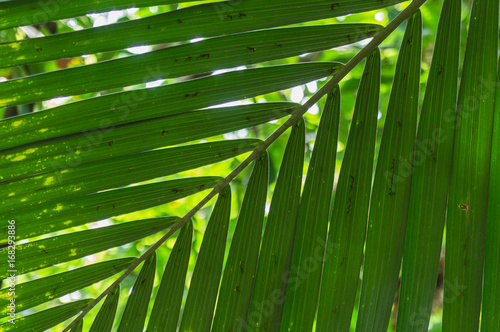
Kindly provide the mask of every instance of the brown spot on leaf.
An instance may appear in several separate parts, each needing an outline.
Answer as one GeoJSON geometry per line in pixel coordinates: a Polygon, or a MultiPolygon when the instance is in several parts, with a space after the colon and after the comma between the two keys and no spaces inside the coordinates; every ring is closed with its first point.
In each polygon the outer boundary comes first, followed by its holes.
{"type": "Polygon", "coordinates": [[[460,203],[459,208],[467,213],[465,214],[468,215],[470,208],[470,204],[468,199],[467,204],[461,204],[460,203]]]}
{"type": "Polygon", "coordinates": [[[333,11],[335,10],[335,7],[339,7],[341,5],[338,3],[334,3],[330,6],[330,10],[333,11]]]}
{"type": "Polygon", "coordinates": [[[395,165],[395,159],[392,160],[392,165],[390,169],[391,171],[391,176],[390,183],[391,181],[389,192],[390,197],[395,195],[395,192],[393,190],[394,183],[395,165]]]}

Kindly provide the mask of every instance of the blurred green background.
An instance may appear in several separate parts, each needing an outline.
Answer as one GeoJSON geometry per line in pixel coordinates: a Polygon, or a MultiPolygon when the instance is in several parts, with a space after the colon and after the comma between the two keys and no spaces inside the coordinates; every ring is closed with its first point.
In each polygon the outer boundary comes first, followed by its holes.
{"type": "MultiPolygon", "coordinates": [[[[0,31],[0,42],[30,38],[82,29],[150,16],[208,1],[169,5],[146,8],[130,8],[126,10],[95,14],[32,26],[0,31]]],[[[94,54],[31,65],[0,69],[0,82],[10,79],[133,55],[173,46],[180,43],[171,43],[151,46],[141,46],[118,51],[94,54]]],[[[17,283],[69,270],[85,265],[118,257],[138,256],[161,237],[160,233],[139,241],[80,259],[20,276],[17,283]]],[[[405,25],[398,28],[381,46],[382,64],[382,76],[378,126],[377,149],[380,141],[396,63],[405,25]]],[[[364,61],[354,69],[340,84],[342,93],[341,116],[336,172],[338,176],[348,133],[358,86],[363,70],[364,61]]],[[[206,192],[168,204],[126,215],[89,224],[60,232],[64,233],[109,225],[117,222],[170,215],[181,216],[188,212],[203,196],[206,192]]],[[[429,0],[422,8],[424,24],[420,102],[424,94],[442,1],[438,0],[429,0]]],[[[369,42],[366,40],[355,44],[326,51],[305,54],[296,57],[248,66],[253,67],[311,61],[337,61],[345,63],[369,42]]],[[[268,101],[291,101],[303,103],[324,84],[324,79],[306,85],[230,104],[235,105],[268,101]]],[[[385,25],[410,3],[406,2],[383,10],[312,22],[315,24],[359,22],[385,25]]],[[[58,98],[40,103],[9,108],[0,108],[0,118],[18,114],[33,112],[90,97],[124,90],[114,89],[95,94],[58,98]]],[[[112,282],[111,278],[92,286],[21,313],[22,316],[59,304],[79,299],[96,297],[112,282]]],[[[183,177],[209,175],[226,176],[247,155],[242,155],[232,160],[167,177],[156,179],[154,181],[183,177]]],[[[188,286],[212,206],[213,201],[194,216],[194,242],[187,279],[188,286]]],[[[210,138],[214,140],[241,138],[255,138],[266,139],[284,120],[265,124],[265,125],[210,138]]],[[[307,170],[308,160],[313,146],[324,98],[306,114],[306,133],[307,147],[304,174],[307,170]]],[[[231,239],[244,191],[250,172],[249,167],[232,182],[233,194],[231,225],[228,241],[231,239]]],[[[271,164],[269,203],[288,136],[288,132],[269,148],[271,164]]],[[[158,265],[153,294],[155,296],[163,270],[175,241],[175,235],[157,251],[158,265]]],[[[430,330],[441,331],[440,326],[442,299],[442,285],[438,285],[430,330]]],[[[120,302],[117,315],[121,316],[129,292],[139,268],[122,283],[120,302]]],[[[470,0],[464,2],[462,29],[462,59],[465,45],[470,5],[470,0]]],[[[193,78],[184,77],[177,79],[161,80],[125,88],[125,90],[156,86],[193,78]]],[[[102,302],[86,315],[84,331],[88,329],[102,302]]],[[[391,319],[389,331],[393,331],[394,323],[391,319]]],[[[52,330],[61,331],[65,323],[52,330]]],[[[353,325],[356,320],[356,308],[353,317],[353,325]]]]}

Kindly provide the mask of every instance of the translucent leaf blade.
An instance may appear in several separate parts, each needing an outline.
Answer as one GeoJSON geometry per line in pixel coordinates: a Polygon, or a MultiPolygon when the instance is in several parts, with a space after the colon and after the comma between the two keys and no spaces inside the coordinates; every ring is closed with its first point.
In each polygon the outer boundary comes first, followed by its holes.
{"type": "Polygon", "coordinates": [[[188,222],[181,230],[177,238],[164,271],[159,290],[158,290],[147,328],[147,332],[162,332],[175,331],[178,325],[178,320],[182,302],[191,249],[193,230],[192,222],[188,222]]]}
{"type": "Polygon", "coordinates": [[[292,87],[331,75],[343,65],[333,62],[313,62],[287,65],[270,66],[226,73],[148,89],[140,89],[91,98],[42,111],[1,120],[0,125],[0,150],[3,150],[46,139],[95,130],[102,132],[112,130],[117,126],[142,120],[149,120],[164,116],[168,116],[233,101],[254,97],[292,87]]]}
{"type": "MultiPolygon", "coordinates": [[[[402,268],[402,276],[398,314],[398,331],[427,331],[437,280],[446,209],[453,144],[459,61],[461,1],[445,0],[441,12],[434,52],[417,133],[411,191],[402,268]]],[[[404,163],[398,169],[401,175],[405,172],[404,163]]]]}
{"type": "Polygon", "coordinates": [[[371,188],[380,88],[380,53],[377,48],[367,59],[357,96],[353,117],[337,186],[332,211],[327,246],[334,249],[326,253],[321,284],[317,322],[317,331],[345,331],[349,330],[357,289],[360,269],[362,261],[371,188]]]}
{"type": "Polygon", "coordinates": [[[409,20],[403,40],[394,79],[390,101],[388,106],[383,135],[377,160],[377,166],[373,185],[367,234],[361,291],[356,328],[357,332],[387,329],[396,292],[402,259],[411,187],[411,172],[402,172],[404,169],[410,171],[416,134],[420,78],[420,68],[422,48],[422,16],[418,10],[409,20]],[[405,169],[397,167],[402,164],[406,165],[405,169]]]}
{"type": "MultiPolygon", "coordinates": [[[[216,177],[201,177],[199,178],[186,178],[135,186],[92,194],[63,201],[44,205],[16,212],[9,215],[16,221],[16,239],[22,239],[41,235],[91,222],[97,221],[163,204],[174,201],[213,187],[221,180],[216,177]],[[33,216],[37,218],[33,222],[33,216]]],[[[7,238],[2,238],[0,243],[4,246],[7,242],[7,238]]]]}
{"type": "Polygon", "coordinates": [[[90,328],[89,332],[110,332],[112,328],[118,304],[119,297],[120,291],[120,285],[117,285],[108,295],[105,300],[98,313],[90,328]]]}
{"type": "Polygon", "coordinates": [[[500,330],[500,288],[498,282],[500,278],[500,241],[497,240],[500,238],[500,172],[500,89],[498,83],[500,80],[500,65],[499,67],[499,74],[497,77],[494,128],[492,148],[491,169],[488,214],[487,234],[483,292],[483,299],[481,325],[481,331],[485,332],[490,331],[500,330]]]}
{"type": "Polygon", "coordinates": [[[117,330],[119,332],[141,332],[143,331],[146,318],[155,276],[156,266],[156,253],[154,253],[144,261],[143,265],[130,294],[117,330]]]}
{"type": "Polygon", "coordinates": [[[230,218],[231,202],[231,192],[230,185],[221,190],[204,234],[203,240],[190,283],[189,290],[184,308],[180,325],[180,331],[189,331],[210,332],[221,277],[230,218]]]}
{"type": "Polygon", "coordinates": [[[443,332],[462,330],[478,332],[482,299],[482,289],[488,210],[488,202],[494,115],[495,85],[496,81],[499,16],[499,1],[475,0],[473,3],[460,89],[458,98],[455,140],[448,204],[446,235],[446,264],[443,315],[443,332]]]}
{"type": "MultiPolygon", "coordinates": [[[[0,203],[3,211],[19,209],[25,209],[50,203],[59,203],[65,200],[105,190],[124,186],[170,175],[222,161],[253,150],[262,141],[255,139],[224,141],[187,145],[150,151],[104,159],[96,162],[74,166],[61,164],[61,169],[53,170],[43,174],[38,174],[25,178],[15,179],[6,183],[0,184],[0,188],[9,195],[0,203]],[[103,177],[107,181],[102,181],[103,177]]],[[[57,164],[52,164],[56,168],[57,164]]]]}
{"type": "Polygon", "coordinates": [[[101,27],[93,28],[61,34],[0,44],[0,57],[5,60],[3,66],[14,66],[29,63],[47,61],[61,58],[128,48],[134,46],[176,42],[202,37],[206,38],[215,36],[287,25],[361,12],[382,8],[402,2],[404,0],[387,0],[383,2],[376,0],[338,0],[333,4],[328,0],[311,0],[305,3],[298,0],[289,1],[279,0],[270,1],[262,0],[257,1],[243,0],[236,3],[229,1],[199,5],[149,17],[101,27]]]}
{"type": "Polygon", "coordinates": [[[296,224],[302,181],[302,174],[304,161],[305,141],[305,121],[301,120],[293,126],[283,158],[270,207],[260,253],[253,294],[247,323],[250,328],[256,331],[270,331],[279,330],[287,287],[284,277],[289,273],[292,255],[296,224]]]}
{"type": "MultiPolygon", "coordinates": [[[[170,227],[179,219],[175,217],[161,217],[117,224],[111,226],[71,233],[31,242],[16,246],[16,264],[17,274],[21,274],[79,258],[117,246],[132,242],[139,239],[166,229],[170,227]]],[[[0,277],[4,278],[8,276],[8,267],[4,264],[0,270],[0,277]]],[[[3,248],[0,252],[0,257],[7,261],[7,250],[3,248]]]]}
{"type": "Polygon", "coordinates": [[[167,79],[207,72],[296,56],[301,54],[319,51],[356,42],[374,35],[382,27],[371,24],[339,24],[330,25],[283,28],[252,32],[215,38],[179,46],[175,46],[145,54],[116,59],[83,66],[73,67],[20,78],[0,83],[0,100],[10,99],[9,105],[29,103],[59,97],[76,95],[150,82],[160,79],[167,79]],[[27,89],[31,90],[30,94],[20,93],[27,89]]]}
{"type": "MultiPolygon", "coordinates": [[[[133,260],[133,258],[121,258],[78,268],[73,270],[29,281],[24,283],[16,284],[15,290],[16,296],[16,310],[20,312],[51,300],[84,288],[109,277],[127,268],[133,260]]],[[[0,290],[0,303],[4,309],[0,312],[3,316],[8,310],[7,305],[9,301],[8,294],[10,288],[4,288],[0,290]]]]}
{"type": "Polygon", "coordinates": [[[18,318],[13,323],[7,322],[0,324],[0,331],[3,332],[11,331],[24,332],[44,332],[62,322],[74,316],[85,308],[93,299],[82,300],[73,302],[48,309],[33,314],[18,318]]]}
{"type": "Polygon", "coordinates": [[[325,248],[328,253],[333,248],[326,248],[326,240],[328,221],[330,212],[334,179],[340,111],[340,91],[337,86],[328,95],[321,119],[309,168],[300,203],[292,259],[291,274],[286,277],[289,282],[285,302],[280,331],[311,331],[315,317],[320,287],[321,273],[325,248]]]}
{"type": "Polygon", "coordinates": [[[246,317],[248,313],[257,265],[261,240],[265,209],[269,173],[268,166],[268,157],[267,152],[255,160],[253,172],[248,183],[230,248],[220,288],[217,306],[213,322],[212,331],[238,330],[245,326],[246,317]]]}
{"type": "MultiPolygon", "coordinates": [[[[85,133],[34,143],[0,153],[0,172],[8,168],[10,172],[4,172],[2,178],[6,180],[62,169],[66,169],[98,161],[106,160],[148,150],[180,144],[258,125],[287,116],[299,105],[294,103],[278,102],[246,105],[188,112],[170,117],[165,117],[118,127],[111,130],[100,131],[96,136],[91,138],[85,133]]],[[[44,191],[45,186],[36,189],[40,191],[44,191]]],[[[7,206],[3,205],[2,209],[7,210],[7,206]]]]}

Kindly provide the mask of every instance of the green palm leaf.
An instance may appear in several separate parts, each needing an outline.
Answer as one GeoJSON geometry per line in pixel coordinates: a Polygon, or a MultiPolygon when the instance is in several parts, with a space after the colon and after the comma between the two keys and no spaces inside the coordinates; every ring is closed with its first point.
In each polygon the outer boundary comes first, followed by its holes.
{"type": "Polygon", "coordinates": [[[11,103],[19,104],[33,101],[80,94],[153,81],[159,79],[173,78],[220,69],[229,68],[299,55],[308,52],[314,52],[359,41],[373,35],[380,30],[380,26],[368,24],[347,24],[343,25],[294,27],[259,31],[221,37],[198,42],[164,49],[146,54],[97,63],[92,65],[75,67],[17,79],[0,84],[0,101],[17,96],[11,103]],[[30,88],[31,94],[19,94],[18,92],[30,88]],[[144,76],[145,68],[148,74],[144,76]],[[252,46],[250,51],[248,45],[252,46]]]}
{"type": "Polygon", "coordinates": [[[181,172],[218,162],[252,150],[259,144],[260,140],[249,139],[221,142],[215,142],[190,145],[144,152],[126,156],[102,160],[94,163],[84,164],[80,166],[67,168],[13,181],[3,184],[3,190],[8,193],[8,197],[3,202],[2,208],[7,211],[9,206],[14,206],[25,202],[23,209],[35,204],[38,205],[55,202],[104,190],[119,187],[181,172]],[[102,182],[101,178],[107,178],[106,182],[102,182]]]}
{"type": "MultiPolygon", "coordinates": [[[[23,1],[7,1],[0,4],[0,12],[4,18],[0,24],[0,29],[24,25],[28,25],[61,19],[84,15],[88,13],[102,12],[129,8],[135,6],[137,7],[161,5],[180,2],[176,0],[103,0],[96,2],[79,3],[77,7],[73,3],[61,1],[50,3],[41,3],[37,0],[25,0],[23,1]]],[[[182,2],[188,2],[196,0],[182,0],[182,2]]]]}
{"type": "Polygon", "coordinates": [[[480,315],[487,223],[489,186],[493,129],[495,90],[492,86],[496,80],[499,19],[499,1],[474,0],[473,4],[462,77],[457,107],[456,129],[447,216],[446,245],[445,296],[448,300],[444,302],[443,315],[443,332],[461,330],[478,331],[480,315]],[[456,286],[462,288],[457,291],[456,286]]]}
{"type": "Polygon", "coordinates": [[[229,252],[219,292],[218,302],[213,321],[212,330],[216,331],[237,330],[245,326],[250,303],[259,254],[264,217],[269,173],[268,156],[266,152],[255,162],[253,171],[247,187],[229,252]]]}
{"type": "MultiPolygon", "coordinates": [[[[460,13],[461,3],[453,0],[445,0],[441,12],[435,48],[417,133],[411,192],[402,269],[402,276],[398,314],[397,318],[398,330],[405,331],[427,331],[430,317],[437,279],[446,210],[453,143],[455,111],[457,91],[460,36],[460,13]]],[[[402,166],[399,172],[405,172],[402,166]]]]}
{"type": "MultiPolygon", "coordinates": [[[[494,129],[492,144],[492,150],[490,184],[488,215],[487,236],[484,275],[482,315],[481,326],[481,331],[485,332],[500,329],[500,288],[497,281],[498,281],[500,269],[500,242],[498,241],[500,234],[500,225],[498,221],[500,218],[500,193],[499,182],[500,140],[500,90],[497,85],[496,91],[494,129]]],[[[499,83],[500,76],[500,72],[496,79],[499,83]]]]}
{"type": "Polygon", "coordinates": [[[91,299],[82,300],[73,302],[55,307],[26,316],[15,319],[13,323],[7,322],[0,324],[0,331],[3,332],[11,331],[22,332],[44,332],[51,328],[75,315],[88,305],[93,300],[91,299]]]}
{"type": "MultiPolygon", "coordinates": [[[[180,179],[130,187],[96,193],[55,203],[43,205],[11,214],[16,218],[16,239],[23,239],[57,231],[95,221],[101,220],[115,216],[128,213],[171,202],[215,186],[220,179],[216,177],[204,177],[200,178],[192,178],[180,179]],[[33,215],[37,218],[36,222],[32,221],[33,215]]],[[[6,244],[8,239],[2,238],[0,243],[6,244]]],[[[7,226],[3,229],[7,231],[7,226]]]]}
{"type": "Polygon", "coordinates": [[[215,205],[206,229],[191,280],[180,326],[180,331],[189,331],[210,332],[220,281],[223,265],[228,231],[229,227],[231,203],[231,189],[228,185],[221,192],[215,205]]]}
{"type": "Polygon", "coordinates": [[[83,321],[80,320],[71,330],[71,332],[82,332],[83,330],[83,321]]]}
{"type": "Polygon", "coordinates": [[[286,276],[287,292],[280,331],[311,331],[313,324],[319,295],[323,255],[330,253],[333,248],[326,246],[327,228],[333,189],[335,162],[339,122],[340,104],[340,91],[338,87],[328,94],[317,135],[299,208],[293,253],[290,274],[286,276]]]}
{"type": "MultiPolygon", "coordinates": [[[[291,103],[264,103],[189,112],[175,116],[140,122],[100,132],[99,140],[93,144],[86,133],[63,137],[44,142],[34,143],[0,153],[0,171],[10,168],[10,172],[6,172],[5,180],[39,173],[61,168],[68,168],[103,160],[161,147],[183,143],[224,133],[254,125],[260,124],[287,116],[297,104],[291,103]],[[15,161],[15,168],[11,165],[15,161]]],[[[5,201],[2,209],[7,210],[11,201],[5,201]]],[[[38,192],[46,189],[37,188],[38,192]]],[[[14,195],[13,200],[19,199],[14,195]]]]}
{"type": "MultiPolygon", "coordinates": [[[[124,258],[98,263],[69,271],[19,284],[15,285],[16,301],[16,310],[20,312],[43,303],[62,296],[84,288],[97,282],[105,279],[127,268],[133,260],[132,258],[124,258]]],[[[1,315],[7,314],[9,298],[8,296],[9,288],[0,289],[0,303],[2,306],[1,315]]]]}
{"type": "MultiPolygon", "coordinates": [[[[128,243],[171,227],[178,218],[172,217],[161,217],[123,223],[105,227],[56,236],[16,246],[16,263],[17,273],[21,274],[79,258],[114,247],[128,243]]],[[[0,272],[0,277],[4,278],[8,276],[8,266],[2,265],[0,272]]],[[[0,257],[7,261],[7,250],[0,250],[0,257]]]]}
{"type": "Polygon", "coordinates": [[[327,246],[334,249],[325,255],[316,328],[320,331],[345,331],[349,330],[356,294],[360,269],[362,261],[371,187],[380,89],[380,53],[377,48],[368,58],[358,92],[354,113],[337,186],[331,215],[327,246]]]}
{"type": "Polygon", "coordinates": [[[269,211],[259,259],[254,288],[247,322],[248,326],[256,331],[268,331],[279,330],[287,286],[284,278],[289,272],[291,262],[301,187],[305,145],[305,127],[304,122],[300,121],[292,129],[284,155],[269,211]]]}
{"type": "Polygon", "coordinates": [[[422,16],[418,10],[412,17],[408,23],[399,56],[381,142],[373,185],[367,234],[361,291],[356,331],[381,331],[387,329],[397,285],[401,264],[411,188],[411,173],[404,173],[405,170],[410,172],[417,125],[418,101],[422,44],[422,16]],[[406,168],[401,167],[402,163],[406,168]]]}
{"type": "Polygon", "coordinates": [[[273,66],[232,72],[149,89],[135,90],[88,99],[44,111],[4,120],[0,122],[0,149],[3,150],[34,142],[39,142],[46,139],[95,130],[103,133],[117,130],[116,126],[141,120],[145,120],[174,115],[180,115],[185,112],[222,103],[229,102],[260,95],[288,88],[328,76],[341,67],[340,63],[326,62],[273,66]]]}
{"type": "Polygon", "coordinates": [[[155,276],[156,266],[156,254],[154,253],[145,261],[139,274],[135,282],[122,315],[122,318],[118,327],[118,332],[141,332],[143,331],[152,290],[155,276]]]}
{"type": "MultiPolygon", "coordinates": [[[[161,332],[176,331],[177,324],[180,311],[188,265],[191,252],[191,246],[193,231],[192,223],[189,223],[181,229],[166,266],[148,323],[147,332],[161,332]]],[[[147,308],[147,304],[142,305],[147,308]]]]}
{"type": "Polygon", "coordinates": [[[119,297],[120,293],[120,287],[118,284],[107,297],[100,309],[95,319],[90,328],[89,332],[110,332],[112,328],[118,304],[119,297]]]}
{"type": "Polygon", "coordinates": [[[386,0],[382,2],[378,0],[337,0],[334,7],[330,0],[312,0],[305,2],[298,0],[289,1],[277,0],[272,1],[262,0],[241,0],[233,2],[229,1],[213,4],[204,4],[132,21],[119,23],[109,26],[94,28],[58,35],[12,42],[0,44],[0,58],[4,59],[4,66],[15,66],[28,63],[46,61],[66,57],[78,56],[85,54],[115,50],[133,46],[166,43],[188,40],[198,37],[208,37],[286,25],[372,10],[403,2],[403,0],[386,0]]]}
{"type": "MultiPolygon", "coordinates": [[[[497,71],[498,3],[474,0],[459,102],[457,145],[453,148],[460,42],[461,2],[445,0],[429,78],[426,74],[435,9],[441,5],[430,1],[423,10],[426,20],[422,79],[428,83],[413,156],[418,104],[422,34],[421,14],[416,11],[426,0],[413,0],[398,16],[403,0],[267,0],[199,1],[175,7],[172,2],[113,0],[83,3],[0,0],[0,102],[0,114],[10,118],[0,120],[0,219],[6,220],[0,240],[0,259],[12,261],[15,245],[15,267],[23,282],[16,285],[17,310],[25,310],[13,324],[3,319],[0,331],[85,331],[99,332],[122,331],[152,331],[347,331],[357,318],[356,331],[386,330],[404,249],[402,286],[399,303],[398,331],[427,331],[446,213],[448,224],[444,330],[478,330],[483,262],[485,266],[482,330],[495,330],[497,247],[495,222],[490,222],[486,238],[486,217],[495,218],[495,186],[488,177],[491,166],[494,182],[496,154],[493,108],[494,78],[484,87],[479,79],[497,71]],[[145,7],[118,23],[80,30],[71,28],[73,22],[89,27],[94,19],[76,16],[130,7],[145,7]],[[402,42],[381,144],[376,141],[378,102],[386,104],[396,50],[392,45],[402,42]],[[75,292],[96,298],[54,307],[50,300],[75,292]],[[80,267],[76,259],[115,247],[101,263],[80,267]],[[155,51],[128,57],[125,47],[148,45],[155,51]],[[105,290],[86,288],[123,270],[105,290]],[[166,265],[157,293],[154,289],[157,260],[166,265]],[[71,261],[77,268],[54,275],[52,266],[71,261]],[[320,123],[311,108],[327,93],[320,123]],[[272,144],[291,127],[287,148],[272,144]],[[205,230],[206,205],[219,195],[205,230]],[[143,263],[132,290],[125,279],[143,263]],[[362,76],[349,131],[350,110],[358,85],[355,77],[362,76]],[[132,86],[168,78],[156,88],[132,86]],[[453,152],[452,191],[447,212],[447,198],[453,152]],[[150,238],[132,245],[137,240],[167,230],[156,243],[150,238]],[[363,279],[359,311],[355,311],[359,279],[363,279]],[[212,188],[201,201],[186,197],[212,188]],[[140,258],[118,258],[124,252],[141,252],[140,258]],[[95,229],[89,223],[103,220],[112,225],[95,229]],[[407,32],[392,33],[408,18],[407,32]],[[120,216],[131,223],[105,220],[134,212],[134,216],[120,216]],[[342,151],[348,133],[343,161],[337,160],[337,150],[342,151]],[[230,137],[258,137],[269,135],[266,139],[226,139],[230,137]],[[397,15],[385,28],[371,22],[383,22],[397,15]],[[479,111],[469,115],[466,108],[478,104],[479,111]],[[368,58],[363,76],[357,64],[368,58]],[[55,326],[82,312],[65,327],[55,326]],[[271,205],[266,205],[268,190],[274,190],[271,205]],[[74,57],[100,52],[86,61],[74,57]],[[38,23],[66,18],[75,19],[42,25],[38,23]],[[166,217],[188,209],[183,218],[166,217]],[[129,298],[119,301],[120,285],[129,298]],[[74,66],[95,58],[98,64],[74,66]],[[253,162],[252,175],[241,172],[253,162]],[[180,230],[172,250],[170,238],[180,230]],[[276,164],[281,160],[281,168],[276,182],[276,164]],[[344,94],[341,113],[339,83],[344,94]],[[372,186],[373,162],[378,165],[372,186]],[[491,251],[484,262],[485,243],[491,251]],[[186,200],[159,207],[182,197],[186,200]],[[365,249],[364,271],[359,272],[365,249]],[[304,169],[308,172],[301,193],[304,169]],[[99,312],[91,308],[102,302],[99,312]],[[350,61],[351,53],[363,47],[350,61]],[[296,86],[307,83],[307,91],[296,86]],[[225,164],[214,164],[237,156],[225,164]],[[275,132],[275,122],[283,123],[275,132]]],[[[7,311],[12,283],[0,290],[0,302],[7,311]]],[[[5,263],[0,270],[0,279],[12,274],[5,263]]],[[[442,327],[433,314],[432,331],[442,327]]]]}

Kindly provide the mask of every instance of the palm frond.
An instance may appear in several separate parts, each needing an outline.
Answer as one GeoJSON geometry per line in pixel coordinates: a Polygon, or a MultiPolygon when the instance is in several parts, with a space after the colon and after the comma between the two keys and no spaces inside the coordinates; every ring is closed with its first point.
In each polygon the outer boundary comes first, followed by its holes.
{"type": "Polygon", "coordinates": [[[232,240],[219,291],[218,302],[213,321],[212,329],[216,331],[237,330],[245,326],[246,318],[250,304],[259,254],[265,211],[269,172],[269,162],[267,153],[261,156],[255,163],[254,168],[247,187],[232,240]]]}
{"type": "Polygon", "coordinates": [[[143,331],[154,281],[156,268],[156,254],[153,254],[145,261],[137,277],[128,299],[119,325],[117,331],[122,332],[134,332],[143,331]]]}
{"type": "Polygon", "coordinates": [[[270,206],[262,242],[252,298],[246,323],[249,327],[259,331],[268,331],[279,330],[284,305],[284,301],[288,285],[285,279],[289,272],[294,245],[294,241],[301,187],[305,145],[305,126],[304,121],[299,121],[292,129],[284,155],[270,206]]]}
{"type": "Polygon", "coordinates": [[[487,224],[489,184],[493,130],[495,91],[491,87],[496,80],[499,19],[499,2],[477,1],[473,2],[471,17],[481,14],[481,19],[471,19],[468,37],[457,107],[456,127],[447,215],[446,241],[446,266],[444,295],[446,299],[443,309],[443,331],[451,331],[462,329],[469,331],[478,331],[482,299],[482,288],[487,224]]]}
{"type": "Polygon", "coordinates": [[[449,175],[452,159],[455,113],[457,92],[460,34],[460,25],[461,3],[454,1],[444,1],[441,13],[434,53],[418,128],[415,151],[410,202],[403,258],[399,307],[397,318],[398,330],[423,331],[428,329],[429,322],[436,285],[442,243],[449,183],[449,175]]]}
{"type": "MultiPolygon", "coordinates": [[[[120,292],[120,285],[113,289],[107,297],[100,309],[98,314],[96,318],[92,324],[89,330],[91,332],[110,332],[112,329],[115,316],[117,309],[120,292]]],[[[84,322],[81,319],[80,322],[84,322]]]]}
{"type": "Polygon", "coordinates": [[[337,186],[330,219],[327,247],[333,249],[325,254],[323,268],[317,320],[317,329],[321,331],[331,330],[342,331],[349,329],[358,285],[358,278],[362,261],[371,188],[380,90],[380,53],[377,48],[367,60],[359,88],[351,126],[337,186]],[[331,294],[339,294],[333,298],[331,294]]]}
{"type": "Polygon", "coordinates": [[[2,67],[19,65],[87,54],[110,51],[135,46],[177,42],[202,37],[210,37],[241,32],[287,25],[372,10],[403,2],[403,0],[386,0],[382,2],[378,0],[338,0],[333,4],[328,0],[312,0],[305,2],[298,0],[289,1],[243,0],[204,4],[173,11],[141,19],[119,23],[109,26],[88,29],[57,35],[0,44],[0,57],[5,60],[2,67]]]}
{"type": "Polygon", "coordinates": [[[197,331],[386,331],[389,322],[403,257],[400,297],[394,308],[399,331],[428,331],[445,223],[448,219],[443,331],[478,331],[482,304],[482,330],[498,330],[498,227],[497,162],[499,129],[497,95],[498,1],[474,0],[461,82],[458,92],[462,2],[444,0],[429,75],[421,57],[430,52],[419,9],[426,0],[414,0],[400,13],[403,0],[266,0],[200,1],[172,6],[173,1],[109,0],[79,4],[59,3],[51,9],[34,0],[0,1],[1,23],[0,30],[0,112],[25,114],[0,120],[0,219],[6,220],[0,240],[1,278],[10,281],[0,292],[0,312],[7,316],[0,324],[0,331],[197,331]],[[45,31],[39,23],[69,18],[85,22],[84,14],[131,7],[141,7],[139,18],[113,24],[32,38],[20,39],[30,29],[45,31]],[[57,306],[76,291],[87,297],[89,286],[114,278],[90,298],[57,306]],[[380,44],[401,41],[394,78],[385,57],[394,49],[380,44]],[[62,63],[84,54],[96,54],[97,63],[65,68],[62,63]],[[397,9],[389,9],[361,22],[349,15],[397,5],[397,9]],[[313,92],[305,97],[294,89],[289,103],[282,91],[304,84],[313,92]],[[128,56],[124,49],[148,44],[150,53],[128,56]],[[105,251],[94,265],[81,266],[81,259],[105,251]],[[320,120],[305,112],[313,105],[324,106],[320,120]],[[420,118],[418,113],[420,86],[427,84],[420,118]],[[8,322],[14,283],[17,311],[8,322]],[[387,112],[378,109],[386,103],[389,80],[393,84],[387,112]],[[385,27],[371,22],[384,21],[380,14],[396,17],[385,27]],[[59,97],[70,97],[54,108],[47,101],[59,97]],[[407,18],[406,33],[401,30],[388,38],[407,18]],[[289,137],[286,148],[271,144],[289,137]],[[205,205],[214,203],[208,223],[205,205]],[[13,272],[21,276],[21,284],[10,280],[13,272]],[[203,199],[190,196],[210,190],[203,199]],[[367,58],[363,74],[357,65],[367,58]],[[74,263],[76,269],[57,270],[74,263]],[[253,164],[251,175],[242,171],[253,164]],[[377,123],[386,114],[385,124],[377,123]]]}
{"type": "Polygon", "coordinates": [[[326,240],[328,221],[333,190],[340,111],[340,89],[337,87],[328,94],[321,119],[299,207],[290,274],[286,276],[287,284],[287,292],[281,325],[281,331],[292,329],[300,331],[307,331],[312,329],[319,295],[322,266],[324,251],[331,252],[332,248],[326,246],[326,240]]]}
{"type": "Polygon", "coordinates": [[[231,204],[231,188],[228,186],[222,190],[214,207],[204,235],[203,240],[192,276],[189,289],[180,324],[180,330],[185,331],[210,331],[219,288],[220,280],[222,273],[227,236],[229,228],[231,204]]]}
{"type": "MultiPolygon", "coordinates": [[[[163,275],[150,317],[146,332],[164,332],[176,330],[179,316],[180,314],[186,276],[190,257],[193,232],[193,227],[190,222],[182,228],[170,255],[166,266],[163,275]]],[[[147,309],[149,300],[148,298],[142,305],[147,309]]],[[[141,327],[138,331],[144,331],[141,327]]],[[[131,331],[127,329],[124,331],[131,331]]]]}
{"type": "MultiPolygon", "coordinates": [[[[500,146],[500,90],[497,85],[496,92],[494,128],[492,150],[489,201],[488,213],[487,236],[484,275],[483,296],[481,330],[483,332],[491,330],[500,329],[500,288],[497,282],[499,276],[500,266],[500,242],[497,240],[500,235],[500,229],[498,221],[500,217],[499,176],[500,146]]],[[[497,76],[498,83],[500,76],[497,76]]]]}
{"type": "Polygon", "coordinates": [[[402,43],[386,117],[374,178],[367,229],[363,274],[360,296],[359,309],[356,326],[356,331],[386,330],[388,325],[398,282],[402,258],[411,187],[412,160],[417,124],[418,103],[422,41],[422,16],[418,10],[408,22],[402,43]],[[403,162],[406,167],[400,167],[403,162]]]}

